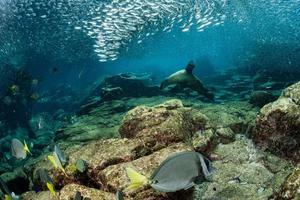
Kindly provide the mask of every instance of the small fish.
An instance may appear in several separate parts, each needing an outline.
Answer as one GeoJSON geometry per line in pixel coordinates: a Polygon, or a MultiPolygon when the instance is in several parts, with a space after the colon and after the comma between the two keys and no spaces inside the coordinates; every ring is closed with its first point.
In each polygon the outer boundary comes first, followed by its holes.
{"type": "Polygon", "coordinates": [[[49,175],[47,170],[42,168],[40,169],[38,169],[37,173],[39,178],[41,182],[42,183],[46,186],[47,186],[48,189],[53,196],[55,196],[55,191],[53,181],[49,175]]]}
{"type": "Polygon", "coordinates": [[[82,197],[80,192],[78,190],[75,195],[75,196],[74,200],[83,200],[83,197],[82,197]]]}
{"type": "Polygon", "coordinates": [[[17,94],[20,90],[19,86],[14,84],[15,85],[10,86],[9,90],[10,88],[10,90],[13,94],[17,94]]]}
{"type": "Polygon", "coordinates": [[[60,161],[56,152],[53,152],[53,155],[48,155],[48,159],[54,167],[54,168],[58,169],[56,168],[60,169],[67,177],[67,175],[64,168],[63,167],[60,161]]]}
{"type": "Polygon", "coordinates": [[[54,187],[52,183],[47,182],[46,184],[48,189],[49,189],[50,192],[52,196],[56,196],[56,193],[54,187]]]}
{"type": "Polygon", "coordinates": [[[38,79],[33,79],[31,83],[33,85],[38,85],[39,81],[38,79]]]}
{"type": "Polygon", "coordinates": [[[117,191],[116,194],[116,200],[124,200],[124,196],[123,192],[119,191],[117,191]]]}
{"type": "Polygon", "coordinates": [[[56,73],[60,70],[56,67],[54,67],[51,69],[52,73],[56,73]]]}
{"type": "Polygon", "coordinates": [[[82,159],[78,159],[76,162],[76,168],[79,172],[84,173],[87,169],[87,165],[86,161],[85,161],[82,159]]]}
{"type": "Polygon", "coordinates": [[[33,100],[38,100],[40,96],[39,95],[38,93],[34,93],[29,97],[33,100]]]}
{"type": "Polygon", "coordinates": [[[212,167],[210,161],[200,153],[189,151],[177,153],[169,157],[164,161],[160,165],[152,174],[149,179],[146,177],[140,174],[131,168],[126,168],[127,174],[131,182],[130,183],[126,190],[133,190],[138,188],[144,185],[149,185],[153,188],[158,191],[165,192],[173,192],[184,189],[188,189],[194,186],[197,182],[206,180],[208,176],[212,174],[212,167]]]}
{"type": "Polygon", "coordinates": [[[25,159],[27,155],[27,154],[31,154],[30,150],[29,149],[25,140],[24,139],[24,144],[22,144],[22,142],[17,139],[13,139],[11,143],[11,149],[12,155],[18,159],[25,159]]]}
{"type": "Polygon", "coordinates": [[[67,163],[67,159],[65,155],[57,145],[54,146],[54,151],[57,155],[59,159],[63,166],[67,163]]]}

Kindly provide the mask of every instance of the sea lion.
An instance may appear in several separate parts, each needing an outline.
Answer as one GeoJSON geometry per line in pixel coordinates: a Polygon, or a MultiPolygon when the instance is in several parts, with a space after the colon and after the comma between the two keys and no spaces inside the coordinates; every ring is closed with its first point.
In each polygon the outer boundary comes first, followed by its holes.
{"type": "Polygon", "coordinates": [[[203,86],[203,84],[198,77],[197,77],[193,74],[193,70],[195,67],[195,65],[191,60],[186,67],[185,69],[178,71],[167,78],[161,83],[160,88],[163,89],[170,85],[176,85],[176,88],[181,89],[185,88],[189,88],[197,92],[199,93],[197,94],[203,95],[208,98],[208,99],[213,100],[214,94],[210,93],[208,89],[203,86]]]}

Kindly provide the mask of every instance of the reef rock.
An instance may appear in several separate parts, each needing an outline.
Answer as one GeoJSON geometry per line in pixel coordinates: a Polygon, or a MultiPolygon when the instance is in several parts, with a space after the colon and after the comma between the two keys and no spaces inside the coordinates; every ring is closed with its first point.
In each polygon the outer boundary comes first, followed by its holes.
{"type": "Polygon", "coordinates": [[[300,199],[300,163],[298,163],[298,164],[291,174],[288,177],[283,185],[281,191],[271,200],[295,200],[300,199]]]}
{"type": "Polygon", "coordinates": [[[288,162],[271,154],[262,152],[256,149],[254,144],[248,139],[241,135],[236,135],[236,141],[228,144],[220,144],[210,153],[214,158],[213,165],[215,169],[215,172],[212,176],[210,182],[205,182],[195,187],[194,196],[193,200],[210,200],[214,199],[219,200],[232,200],[241,199],[245,200],[262,199],[267,199],[280,189],[280,186],[291,171],[292,166],[290,166],[288,162]]]}
{"type": "Polygon", "coordinates": [[[177,100],[171,100],[161,104],[153,107],[143,106],[138,106],[130,111],[124,116],[123,121],[119,129],[120,135],[124,138],[140,138],[145,141],[150,140],[154,140],[159,143],[164,144],[186,140],[192,137],[193,133],[199,130],[204,130],[206,125],[208,121],[207,117],[197,110],[183,106],[181,101],[177,100]]]}
{"type": "Polygon", "coordinates": [[[70,184],[63,187],[60,192],[60,200],[69,200],[75,197],[75,195],[77,191],[81,193],[81,195],[84,199],[97,200],[110,200],[115,199],[115,195],[114,194],[99,190],[93,188],[89,188],[81,185],[74,184],[70,184]]]}
{"type": "Polygon", "coordinates": [[[300,96],[300,81],[284,90],[282,94],[278,100],[265,106],[261,109],[256,121],[256,125],[253,131],[252,137],[256,143],[264,148],[269,150],[274,153],[278,155],[298,161],[300,160],[300,96]]]}

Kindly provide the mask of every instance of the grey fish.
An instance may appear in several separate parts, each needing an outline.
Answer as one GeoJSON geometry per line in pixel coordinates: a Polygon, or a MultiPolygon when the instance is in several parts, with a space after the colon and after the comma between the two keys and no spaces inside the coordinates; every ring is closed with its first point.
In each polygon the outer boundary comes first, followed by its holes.
{"type": "Polygon", "coordinates": [[[159,191],[166,192],[173,192],[184,189],[188,189],[194,186],[196,182],[203,181],[212,173],[212,167],[210,161],[200,153],[189,151],[191,152],[181,152],[169,157],[163,162],[161,164],[152,174],[150,178],[151,182],[151,186],[155,189],[159,191]]]}
{"type": "Polygon", "coordinates": [[[86,161],[85,161],[82,159],[78,159],[76,162],[76,169],[80,172],[82,173],[86,171],[87,169],[87,165],[86,161]]]}
{"type": "Polygon", "coordinates": [[[74,200],[83,200],[83,197],[82,197],[80,192],[78,190],[75,195],[75,196],[74,200]]]}
{"type": "Polygon", "coordinates": [[[67,163],[67,159],[65,155],[57,145],[55,145],[54,150],[54,151],[57,155],[59,159],[63,166],[64,165],[67,163]]]}
{"type": "Polygon", "coordinates": [[[53,181],[49,175],[47,170],[43,168],[39,169],[38,168],[37,174],[38,172],[38,176],[41,182],[45,185],[48,183],[52,184],[53,186],[53,181]]]}
{"type": "Polygon", "coordinates": [[[116,200],[124,200],[124,196],[123,192],[119,191],[117,191],[116,194],[116,200]]]}
{"type": "Polygon", "coordinates": [[[23,143],[17,139],[13,139],[11,143],[11,149],[12,155],[18,159],[25,159],[27,155],[26,151],[25,151],[23,143]]]}

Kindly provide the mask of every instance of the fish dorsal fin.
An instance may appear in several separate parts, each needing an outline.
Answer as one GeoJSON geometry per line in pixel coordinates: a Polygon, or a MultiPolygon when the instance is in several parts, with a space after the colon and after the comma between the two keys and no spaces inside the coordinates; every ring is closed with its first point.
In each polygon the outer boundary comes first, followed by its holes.
{"type": "Polygon", "coordinates": [[[195,65],[193,61],[190,61],[186,67],[185,69],[187,73],[192,74],[193,72],[194,67],[195,69],[195,65]]]}

